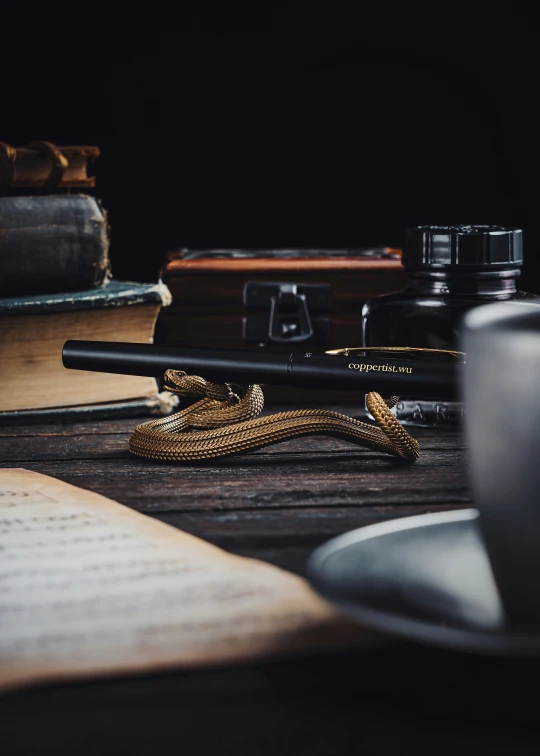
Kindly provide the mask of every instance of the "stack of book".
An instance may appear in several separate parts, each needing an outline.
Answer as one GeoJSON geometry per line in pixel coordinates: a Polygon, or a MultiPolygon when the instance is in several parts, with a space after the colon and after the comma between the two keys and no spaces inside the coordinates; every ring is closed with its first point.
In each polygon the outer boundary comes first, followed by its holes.
{"type": "Polygon", "coordinates": [[[84,190],[94,187],[94,178],[88,175],[88,163],[100,154],[96,147],[56,147],[50,143],[39,142],[18,150],[0,142],[0,316],[0,423],[57,421],[88,417],[145,415],[151,412],[167,414],[175,407],[176,398],[160,393],[154,378],[70,371],[63,367],[61,357],[63,343],[68,339],[151,342],[159,310],[170,302],[170,295],[165,284],[143,284],[111,280],[107,217],[99,202],[84,190]]]}

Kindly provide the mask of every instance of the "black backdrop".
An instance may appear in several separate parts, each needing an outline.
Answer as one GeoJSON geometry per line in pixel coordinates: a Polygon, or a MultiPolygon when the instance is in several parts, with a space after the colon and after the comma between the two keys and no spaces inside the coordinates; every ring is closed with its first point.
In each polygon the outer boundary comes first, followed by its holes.
{"type": "Polygon", "coordinates": [[[18,146],[40,137],[61,144],[98,144],[103,154],[95,165],[99,195],[110,213],[113,271],[120,278],[155,280],[167,249],[180,246],[333,246],[384,243],[400,246],[404,227],[420,223],[503,223],[524,228],[526,263],[522,286],[540,292],[540,231],[537,219],[538,197],[537,32],[531,18],[516,11],[481,19],[424,18],[422,25],[410,17],[346,18],[304,18],[276,10],[268,20],[179,10],[169,17],[158,17],[148,5],[144,17],[113,18],[104,16],[55,19],[44,28],[36,18],[30,28],[3,20],[10,37],[3,46],[4,91],[0,138],[18,146]]]}

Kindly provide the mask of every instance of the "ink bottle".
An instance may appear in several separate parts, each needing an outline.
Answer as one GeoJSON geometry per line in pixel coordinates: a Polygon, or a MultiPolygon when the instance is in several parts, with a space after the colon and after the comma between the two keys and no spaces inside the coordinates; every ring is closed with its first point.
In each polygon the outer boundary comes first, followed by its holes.
{"type": "MultiPolygon", "coordinates": [[[[404,346],[448,350],[460,350],[459,331],[461,320],[465,313],[476,306],[490,302],[519,300],[540,304],[540,296],[519,291],[516,286],[522,263],[522,230],[493,225],[459,226],[421,226],[407,229],[402,260],[410,284],[406,290],[377,297],[365,303],[362,313],[362,346],[404,346]]],[[[420,397],[401,397],[395,409],[396,416],[402,423],[429,426],[454,426],[460,423],[464,410],[462,403],[425,401],[420,397]]]]}

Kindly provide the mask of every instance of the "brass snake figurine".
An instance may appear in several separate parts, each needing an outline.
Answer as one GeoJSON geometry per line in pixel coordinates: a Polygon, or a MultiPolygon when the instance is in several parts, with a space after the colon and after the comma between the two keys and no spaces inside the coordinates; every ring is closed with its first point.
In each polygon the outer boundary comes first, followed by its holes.
{"type": "Polygon", "coordinates": [[[281,412],[262,418],[258,417],[264,406],[264,397],[261,386],[250,385],[242,398],[227,384],[210,383],[197,376],[188,376],[178,371],[168,370],[165,376],[167,390],[183,395],[197,395],[205,397],[187,408],[168,417],[152,420],[137,426],[129,442],[131,452],[139,456],[158,460],[188,461],[212,458],[256,449],[291,438],[317,434],[331,435],[412,461],[419,457],[419,443],[408,434],[389,409],[397,402],[398,396],[386,401],[375,391],[367,395],[367,406],[377,423],[377,427],[339,413],[320,409],[310,409],[281,412]]]}
{"type": "MultiPolygon", "coordinates": [[[[197,376],[189,376],[181,371],[168,370],[165,375],[165,389],[183,396],[202,397],[198,402],[179,412],[165,418],[155,419],[137,426],[129,442],[130,451],[137,456],[163,461],[189,461],[215,458],[256,449],[291,438],[317,434],[330,435],[413,462],[419,457],[419,444],[403,427],[391,412],[400,397],[385,399],[377,392],[367,394],[366,404],[377,425],[366,423],[336,412],[320,409],[291,410],[260,418],[260,414],[264,406],[264,396],[260,385],[250,385],[241,397],[231,385],[214,383],[197,376]]],[[[363,347],[334,350],[332,354],[347,354],[368,350],[387,352],[405,351],[420,358],[443,355],[458,359],[463,353],[444,350],[434,350],[403,347],[363,347]]]]}

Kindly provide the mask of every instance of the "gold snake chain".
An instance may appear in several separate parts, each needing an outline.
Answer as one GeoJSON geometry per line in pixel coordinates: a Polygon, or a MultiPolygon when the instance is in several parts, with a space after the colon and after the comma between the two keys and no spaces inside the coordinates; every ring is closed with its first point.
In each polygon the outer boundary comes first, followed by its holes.
{"type": "MultiPolygon", "coordinates": [[[[366,396],[366,405],[377,425],[372,425],[336,412],[320,409],[309,409],[280,412],[263,418],[258,417],[264,406],[264,396],[260,385],[250,385],[242,396],[235,392],[231,384],[214,383],[197,376],[188,376],[183,371],[166,370],[164,387],[171,392],[185,396],[202,397],[199,401],[179,412],[165,418],[155,419],[137,426],[129,442],[130,451],[137,456],[163,461],[185,461],[209,459],[256,449],[288,439],[315,434],[330,435],[414,462],[419,456],[419,444],[401,425],[390,410],[400,398],[396,396],[386,399],[374,391],[366,396]]],[[[445,350],[418,349],[407,347],[362,347],[335,350],[329,353],[346,355],[360,351],[405,352],[421,359],[444,356],[454,359],[464,357],[464,353],[445,350]]]]}

